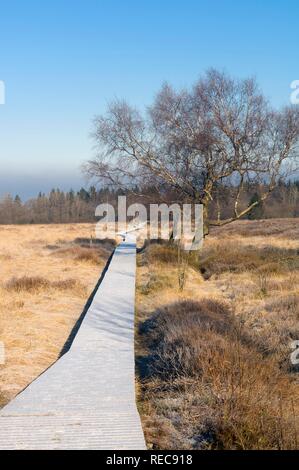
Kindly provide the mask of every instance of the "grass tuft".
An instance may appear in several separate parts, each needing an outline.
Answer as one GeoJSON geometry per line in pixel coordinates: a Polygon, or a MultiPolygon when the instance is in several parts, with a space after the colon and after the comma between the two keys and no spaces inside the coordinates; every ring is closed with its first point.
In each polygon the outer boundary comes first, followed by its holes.
{"type": "Polygon", "coordinates": [[[18,292],[22,291],[33,292],[39,289],[44,288],[48,288],[50,284],[48,280],[42,277],[36,276],[23,276],[18,278],[14,277],[7,282],[6,284],[6,288],[11,291],[15,291],[18,292]]]}

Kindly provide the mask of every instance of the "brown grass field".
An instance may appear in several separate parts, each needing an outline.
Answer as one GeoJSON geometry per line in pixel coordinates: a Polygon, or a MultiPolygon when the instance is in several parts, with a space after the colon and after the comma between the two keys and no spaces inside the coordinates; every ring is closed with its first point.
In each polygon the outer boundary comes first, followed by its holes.
{"type": "Polygon", "coordinates": [[[156,449],[297,449],[299,445],[299,399],[298,372],[290,361],[290,342],[299,338],[299,219],[283,219],[262,221],[242,221],[213,231],[207,239],[199,256],[193,252],[187,257],[174,246],[152,244],[148,250],[138,256],[137,303],[137,323],[136,328],[137,348],[138,400],[148,447],[156,449]]]}
{"type": "MultiPolygon", "coordinates": [[[[299,219],[275,219],[265,221],[242,221],[214,231],[207,238],[200,254],[180,252],[174,244],[152,244],[138,256],[136,300],[136,360],[138,404],[148,447],[156,449],[299,449],[299,400],[298,371],[290,362],[290,342],[299,338],[299,219]]],[[[93,224],[66,224],[58,225],[0,226],[0,340],[5,344],[6,360],[0,368],[0,398],[2,406],[57,359],[73,327],[89,297],[113,248],[113,241],[89,245],[94,232],[93,224]]]]}
{"type": "Polygon", "coordinates": [[[94,235],[94,224],[63,224],[61,225],[48,225],[0,226],[0,341],[4,342],[6,358],[5,364],[0,367],[0,400],[2,404],[7,402],[57,359],[76,321],[79,317],[100,276],[102,270],[114,246],[107,242],[100,246],[90,245],[90,237],[94,235]]]}

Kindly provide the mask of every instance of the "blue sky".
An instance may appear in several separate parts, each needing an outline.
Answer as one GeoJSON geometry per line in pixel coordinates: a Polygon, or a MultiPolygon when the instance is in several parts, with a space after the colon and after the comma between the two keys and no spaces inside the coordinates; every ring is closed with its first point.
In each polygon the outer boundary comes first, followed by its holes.
{"type": "Polygon", "coordinates": [[[90,137],[94,115],[104,112],[107,103],[116,97],[125,98],[132,104],[142,107],[149,104],[162,83],[166,80],[178,87],[187,86],[196,80],[202,72],[211,66],[225,70],[239,77],[256,76],[267,97],[277,106],[287,104],[290,96],[290,83],[299,77],[299,2],[294,0],[243,0],[238,2],[229,0],[204,1],[200,0],[150,0],[146,1],[96,0],[6,1],[0,0],[0,78],[6,85],[6,104],[0,106],[0,194],[7,192],[18,193],[25,198],[55,186],[76,188],[83,182],[79,166],[93,155],[93,143],[90,137]]]}

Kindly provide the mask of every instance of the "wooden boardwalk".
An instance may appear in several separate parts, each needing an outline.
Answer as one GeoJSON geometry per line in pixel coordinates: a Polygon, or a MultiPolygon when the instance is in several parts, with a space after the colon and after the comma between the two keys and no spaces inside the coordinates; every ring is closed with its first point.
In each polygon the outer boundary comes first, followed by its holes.
{"type": "Polygon", "coordinates": [[[90,307],[68,352],[33,382],[0,412],[0,449],[95,449],[118,450],[146,449],[140,418],[136,407],[135,396],[134,322],[136,251],[135,235],[128,234],[124,242],[116,248],[108,269],[97,291],[90,307]]]}

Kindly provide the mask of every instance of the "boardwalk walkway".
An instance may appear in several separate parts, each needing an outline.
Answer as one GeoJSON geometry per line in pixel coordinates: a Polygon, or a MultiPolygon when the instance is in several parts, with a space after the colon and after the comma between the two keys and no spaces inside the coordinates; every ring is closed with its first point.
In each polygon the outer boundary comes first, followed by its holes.
{"type": "Polygon", "coordinates": [[[0,449],[99,449],[114,450],[146,448],[139,415],[135,404],[134,371],[134,312],[135,290],[136,246],[134,235],[128,234],[124,242],[117,247],[105,276],[102,281],[89,309],[68,352],[32,383],[0,412],[0,449]]]}

